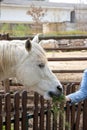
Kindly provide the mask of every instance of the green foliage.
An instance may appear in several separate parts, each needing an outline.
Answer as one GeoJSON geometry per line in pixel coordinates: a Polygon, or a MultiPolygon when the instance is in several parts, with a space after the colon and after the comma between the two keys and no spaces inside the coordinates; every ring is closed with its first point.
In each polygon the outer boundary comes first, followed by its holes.
{"type": "Polygon", "coordinates": [[[52,100],[54,104],[57,102],[61,103],[65,101],[65,96],[63,94],[58,97],[54,96],[53,96],[52,100]]]}
{"type": "Polygon", "coordinates": [[[57,36],[60,35],[58,36],[65,35],[87,35],[87,31],[74,30],[72,31],[73,30],[69,31],[62,31],[56,32],[52,32],[45,34],[48,36],[57,36]]]}
{"type": "Polygon", "coordinates": [[[17,24],[19,25],[15,25],[13,28],[13,35],[16,36],[22,36],[20,37],[24,36],[28,36],[30,34],[30,30],[29,26],[26,26],[22,24],[17,24]]]}
{"type": "Polygon", "coordinates": [[[73,30],[69,31],[65,31],[57,32],[57,36],[58,34],[61,35],[78,35],[83,34],[81,35],[86,34],[87,34],[87,32],[85,31],[76,30],[73,30]]]}
{"type": "MultiPolygon", "coordinates": [[[[11,129],[9,130],[14,130],[14,127],[12,123],[11,125],[11,129]]],[[[3,130],[6,130],[5,124],[3,127],[3,130]]]]}
{"type": "MultiPolygon", "coordinates": [[[[20,24],[14,24],[4,23],[0,25],[0,33],[3,34],[9,33],[11,37],[12,36],[20,36],[18,37],[22,36],[20,37],[27,36],[28,36],[36,33],[37,29],[36,31],[33,30],[32,32],[32,28],[31,30],[30,25],[26,24],[18,23],[20,24]]],[[[69,35],[87,35],[87,31],[73,30],[71,31],[65,31],[51,32],[44,34],[47,36],[54,36],[69,35]]]]}
{"type": "MultiPolygon", "coordinates": [[[[53,112],[56,117],[60,111],[60,107],[58,107],[61,103],[65,102],[65,97],[62,93],[62,95],[58,97],[54,96],[52,99],[53,105],[53,112]]],[[[63,109],[63,111],[64,111],[64,110],[63,109]]]]}
{"type": "Polygon", "coordinates": [[[19,24],[15,24],[11,25],[7,23],[3,24],[2,25],[2,26],[0,30],[1,35],[3,33],[4,34],[9,33],[11,37],[12,36],[20,36],[18,37],[22,36],[20,37],[25,36],[30,36],[28,35],[32,34],[32,32],[29,25],[19,24]]]}
{"type": "Polygon", "coordinates": [[[4,23],[0,30],[0,33],[4,33],[2,34],[8,33],[8,31],[10,27],[8,23],[4,23]]]}
{"type": "Polygon", "coordinates": [[[62,93],[62,95],[58,97],[54,96],[52,99],[53,106],[52,109],[54,117],[54,125],[56,121],[57,123],[57,117],[60,116],[61,116],[61,117],[63,120],[63,125],[68,129],[66,130],[70,130],[70,126],[69,123],[64,121],[64,115],[65,117],[64,108],[65,97],[62,93]]]}

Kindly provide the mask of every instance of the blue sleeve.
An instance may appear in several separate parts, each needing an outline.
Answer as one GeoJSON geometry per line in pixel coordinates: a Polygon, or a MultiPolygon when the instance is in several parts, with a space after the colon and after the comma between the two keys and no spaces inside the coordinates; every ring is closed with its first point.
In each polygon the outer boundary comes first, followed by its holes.
{"type": "Polygon", "coordinates": [[[70,98],[72,103],[77,103],[87,98],[87,93],[84,92],[79,90],[79,91],[76,92],[68,95],[66,97],[70,98]]]}
{"type": "Polygon", "coordinates": [[[80,89],[78,91],[68,95],[66,97],[70,98],[72,103],[76,103],[81,101],[87,98],[87,69],[86,69],[83,74],[82,81],[80,87],[80,89]]]}

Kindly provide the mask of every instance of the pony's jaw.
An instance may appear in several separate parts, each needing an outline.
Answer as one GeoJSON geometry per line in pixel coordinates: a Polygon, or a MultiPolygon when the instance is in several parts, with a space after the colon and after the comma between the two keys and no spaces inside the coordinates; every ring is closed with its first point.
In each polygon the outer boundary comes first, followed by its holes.
{"type": "Polygon", "coordinates": [[[37,92],[45,98],[43,99],[50,100],[52,97],[53,99],[53,96],[59,97],[63,92],[63,88],[61,84],[58,84],[57,83],[53,85],[50,85],[53,83],[49,84],[49,82],[47,87],[47,83],[46,85],[44,80],[41,85],[41,83],[37,84],[34,88],[36,91],[37,92]],[[58,85],[59,85],[59,89],[58,90],[58,85]],[[44,81],[44,86],[43,84],[44,81]]]}

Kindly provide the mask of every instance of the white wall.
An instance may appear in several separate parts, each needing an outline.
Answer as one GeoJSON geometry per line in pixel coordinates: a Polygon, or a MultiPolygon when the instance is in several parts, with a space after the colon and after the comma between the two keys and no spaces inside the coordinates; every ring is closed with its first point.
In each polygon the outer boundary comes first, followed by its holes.
{"type": "MultiPolygon", "coordinates": [[[[29,7],[21,7],[17,6],[19,7],[9,6],[5,6],[1,7],[1,13],[0,22],[20,22],[27,23],[32,22],[32,17],[26,14],[27,10],[28,12],[29,7]]],[[[48,7],[47,12],[43,19],[43,22],[57,22],[70,21],[70,11],[72,10],[68,9],[66,9],[62,8],[64,9],[56,8],[49,8],[48,7]]]]}
{"type": "Polygon", "coordinates": [[[15,7],[11,7],[7,6],[9,7],[2,7],[1,10],[1,16],[0,21],[5,22],[3,21],[10,22],[27,22],[31,21],[31,17],[30,16],[26,14],[27,10],[26,8],[15,7]]]}

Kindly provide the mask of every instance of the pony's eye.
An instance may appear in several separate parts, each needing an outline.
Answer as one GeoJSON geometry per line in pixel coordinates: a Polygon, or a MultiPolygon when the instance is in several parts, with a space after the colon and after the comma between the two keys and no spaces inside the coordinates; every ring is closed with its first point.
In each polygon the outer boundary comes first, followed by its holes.
{"type": "Polygon", "coordinates": [[[38,65],[40,68],[44,68],[45,64],[43,63],[42,63],[38,65]]]}

